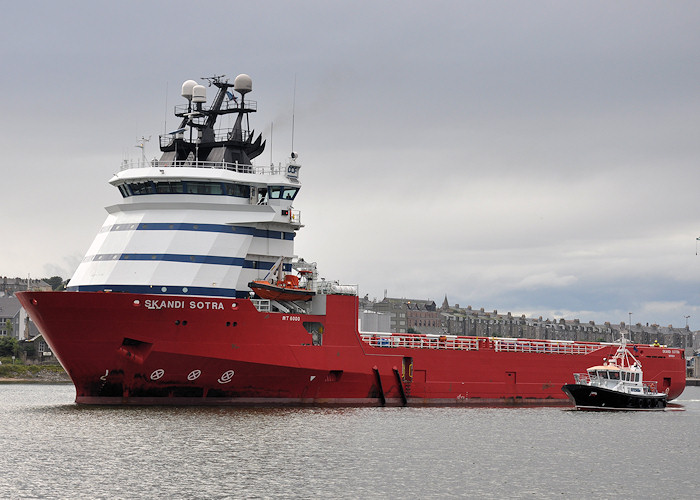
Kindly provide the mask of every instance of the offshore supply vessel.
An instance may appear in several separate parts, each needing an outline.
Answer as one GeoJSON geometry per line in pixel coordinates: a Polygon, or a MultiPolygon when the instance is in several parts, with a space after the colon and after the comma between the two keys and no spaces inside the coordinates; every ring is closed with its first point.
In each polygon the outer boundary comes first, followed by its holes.
{"type": "MultiPolygon", "coordinates": [[[[178,130],[160,136],[160,160],[128,162],[109,181],[123,196],[120,203],[107,207],[107,218],[64,292],[19,292],[18,297],[74,383],[78,404],[302,404],[379,405],[568,404],[561,387],[575,373],[614,355],[616,344],[446,335],[359,332],[357,288],[319,278],[316,264],[294,256],[294,239],[301,226],[301,213],[292,206],[300,188],[298,155],[294,152],[285,165],[256,166],[252,161],[264,151],[265,141],[251,130],[249,120],[258,103],[247,98],[252,88],[251,77],[241,74],[231,83],[222,76],[207,79],[217,95],[207,104],[206,87],[190,79],[182,85],[183,104],[174,108],[181,121],[178,130]],[[232,128],[217,128],[217,118],[231,114],[232,128]]],[[[638,358],[644,363],[645,375],[673,400],[685,387],[684,350],[637,344],[638,358]]]]}

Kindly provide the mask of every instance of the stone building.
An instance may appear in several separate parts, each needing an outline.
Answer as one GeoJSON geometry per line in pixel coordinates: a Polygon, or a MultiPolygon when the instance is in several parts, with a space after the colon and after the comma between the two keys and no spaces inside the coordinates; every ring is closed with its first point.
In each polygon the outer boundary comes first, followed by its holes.
{"type": "Polygon", "coordinates": [[[645,325],[637,324],[628,329],[624,322],[620,324],[585,322],[579,320],[528,318],[523,315],[515,316],[509,312],[502,314],[495,310],[473,309],[470,305],[463,309],[457,304],[450,306],[446,297],[438,309],[433,300],[390,298],[386,297],[381,301],[369,301],[366,296],[361,302],[361,310],[381,311],[391,316],[390,332],[400,333],[449,334],[483,337],[501,337],[598,342],[617,342],[620,338],[620,331],[624,330],[628,339],[635,343],[652,344],[658,341],[659,344],[686,349],[687,354],[692,355],[696,335],[687,328],[661,327],[657,325],[645,325]]]}
{"type": "Polygon", "coordinates": [[[28,338],[29,332],[25,331],[28,324],[28,316],[15,296],[0,296],[0,336],[10,336],[20,340],[28,338]]]}
{"type": "Polygon", "coordinates": [[[17,292],[30,290],[39,291],[50,291],[52,290],[51,286],[44,281],[37,279],[10,278],[6,277],[0,277],[0,296],[9,296],[13,295],[17,292]]]}
{"type": "Polygon", "coordinates": [[[417,332],[424,333],[444,333],[444,328],[442,316],[433,300],[393,298],[385,297],[381,302],[371,302],[366,297],[360,301],[360,309],[373,311],[388,314],[390,318],[390,327],[392,332],[399,333],[417,332]]]}

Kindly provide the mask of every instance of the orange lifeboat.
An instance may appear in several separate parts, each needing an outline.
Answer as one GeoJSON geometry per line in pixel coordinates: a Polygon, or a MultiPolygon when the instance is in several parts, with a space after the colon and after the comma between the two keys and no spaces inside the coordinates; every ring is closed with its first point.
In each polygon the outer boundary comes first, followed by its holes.
{"type": "Polygon", "coordinates": [[[255,292],[257,296],[263,299],[286,301],[308,301],[315,295],[314,291],[299,287],[299,278],[294,275],[285,275],[284,280],[276,283],[272,283],[266,280],[258,280],[250,282],[248,286],[255,292]]]}

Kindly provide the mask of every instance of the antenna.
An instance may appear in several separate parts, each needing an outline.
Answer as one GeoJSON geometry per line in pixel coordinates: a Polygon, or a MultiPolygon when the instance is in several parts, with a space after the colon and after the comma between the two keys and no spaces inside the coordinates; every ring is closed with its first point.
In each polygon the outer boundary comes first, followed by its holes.
{"type": "Polygon", "coordinates": [[[292,117],[291,138],[291,151],[294,152],[294,141],[295,119],[295,112],[296,90],[296,75],[295,73],[294,80],[293,103],[292,117]]]}
{"type": "Polygon", "coordinates": [[[273,150],[272,146],[273,130],[274,122],[271,122],[270,131],[270,165],[273,166],[273,150]]]}
{"type": "Polygon", "coordinates": [[[164,130],[163,135],[167,135],[167,128],[168,108],[167,100],[168,94],[168,82],[166,82],[165,103],[164,124],[164,130]]]}
{"type": "MultiPolygon", "coordinates": [[[[207,81],[209,86],[210,88],[212,84],[217,84],[221,82],[226,75],[222,74],[223,75],[215,75],[211,77],[202,77],[202,79],[207,81]]],[[[228,83],[228,80],[224,81],[228,83]]]]}
{"type": "Polygon", "coordinates": [[[139,166],[146,165],[145,147],[145,143],[150,141],[151,137],[150,135],[148,139],[142,136],[138,143],[135,147],[140,148],[142,151],[141,156],[141,160],[139,166]]]}

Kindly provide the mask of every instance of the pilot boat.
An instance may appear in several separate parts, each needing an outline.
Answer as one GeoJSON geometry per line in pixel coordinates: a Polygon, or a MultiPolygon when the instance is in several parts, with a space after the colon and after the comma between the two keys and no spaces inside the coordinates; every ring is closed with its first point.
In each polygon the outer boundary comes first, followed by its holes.
{"type": "Polygon", "coordinates": [[[656,381],[644,381],[642,368],[641,364],[628,349],[623,334],[619,346],[613,357],[605,360],[602,365],[593,366],[587,369],[587,373],[574,373],[575,384],[565,384],[562,389],[578,410],[662,410],[666,407],[668,394],[657,390],[656,381]]]}

